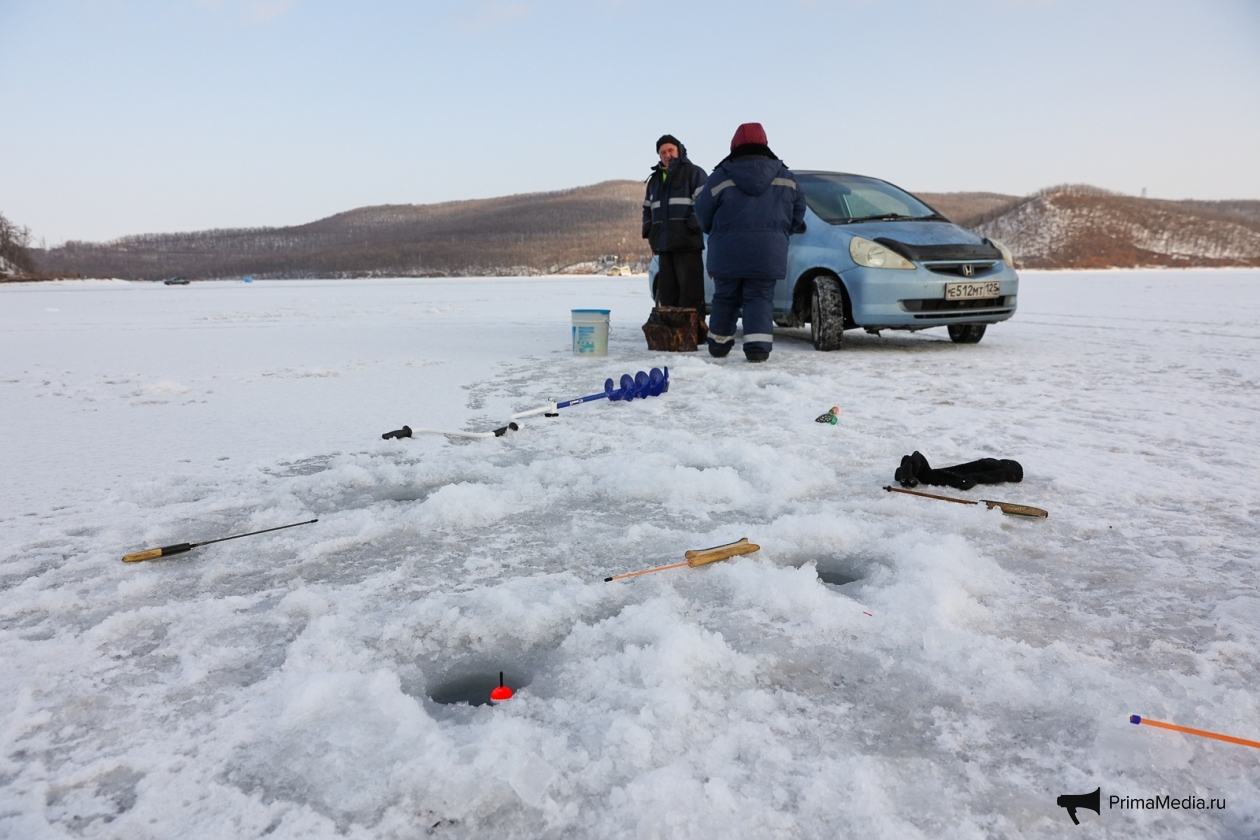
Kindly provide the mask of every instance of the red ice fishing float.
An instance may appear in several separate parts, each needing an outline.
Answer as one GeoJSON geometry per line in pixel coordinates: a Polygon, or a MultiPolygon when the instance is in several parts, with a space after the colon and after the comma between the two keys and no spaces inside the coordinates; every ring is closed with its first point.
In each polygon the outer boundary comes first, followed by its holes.
{"type": "Polygon", "coordinates": [[[490,695],[491,702],[499,702],[511,699],[514,695],[513,690],[504,684],[504,675],[501,670],[500,675],[499,685],[491,690],[490,695]]]}

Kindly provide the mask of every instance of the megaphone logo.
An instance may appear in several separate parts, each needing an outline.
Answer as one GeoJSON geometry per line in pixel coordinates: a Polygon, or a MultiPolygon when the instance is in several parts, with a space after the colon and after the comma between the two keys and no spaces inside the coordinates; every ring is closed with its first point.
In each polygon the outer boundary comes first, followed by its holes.
{"type": "Polygon", "coordinates": [[[1090,793],[1074,795],[1060,795],[1057,799],[1057,805],[1066,808],[1074,824],[1080,825],[1076,812],[1076,808],[1086,808],[1100,815],[1100,787],[1090,793]]]}

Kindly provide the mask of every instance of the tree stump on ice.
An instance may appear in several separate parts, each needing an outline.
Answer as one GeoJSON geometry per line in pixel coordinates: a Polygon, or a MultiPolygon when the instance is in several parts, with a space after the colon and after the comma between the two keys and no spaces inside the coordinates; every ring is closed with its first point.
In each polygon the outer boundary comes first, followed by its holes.
{"type": "Polygon", "coordinates": [[[701,336],[702,332],[708,335],[697,309],[691,308],[662,306],[653,308],[648,320],[642,327],[647,340],[648,349],[654,351],[681,352],[692,352],[698,350],[698,342],[704,340],[701,336]]]}

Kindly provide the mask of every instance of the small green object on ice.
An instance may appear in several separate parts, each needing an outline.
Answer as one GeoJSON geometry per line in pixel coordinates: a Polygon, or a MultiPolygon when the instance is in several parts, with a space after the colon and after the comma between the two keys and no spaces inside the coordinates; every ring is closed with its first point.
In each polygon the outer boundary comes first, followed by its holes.
{"type": "Polygon", "coordinates": [[[837,406],[833,406],[828,412],[816,418],[816,422],[834,425],[838,424],[838,415],[840,410],[837,406]]]}

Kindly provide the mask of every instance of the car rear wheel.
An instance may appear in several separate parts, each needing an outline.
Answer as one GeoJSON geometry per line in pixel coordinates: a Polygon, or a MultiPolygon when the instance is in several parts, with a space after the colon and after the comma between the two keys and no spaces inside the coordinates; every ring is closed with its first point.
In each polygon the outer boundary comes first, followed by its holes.
{"type": "Polygon", "coordinates": [[[844,322],[843,294],[838,278],[832,275],[822,275],[814,278],[811,299],[810,328],[813,347],[820,351],[831,351],[840,349],[842,341],[844,322]]]}
{"type": "Polygon", "coordinates": [[[967,344],[975,344],[980,342],[985,333],[986,325],[982,324],[955,324],[948,326],[949,336],[954,343],[967,344]]]}

